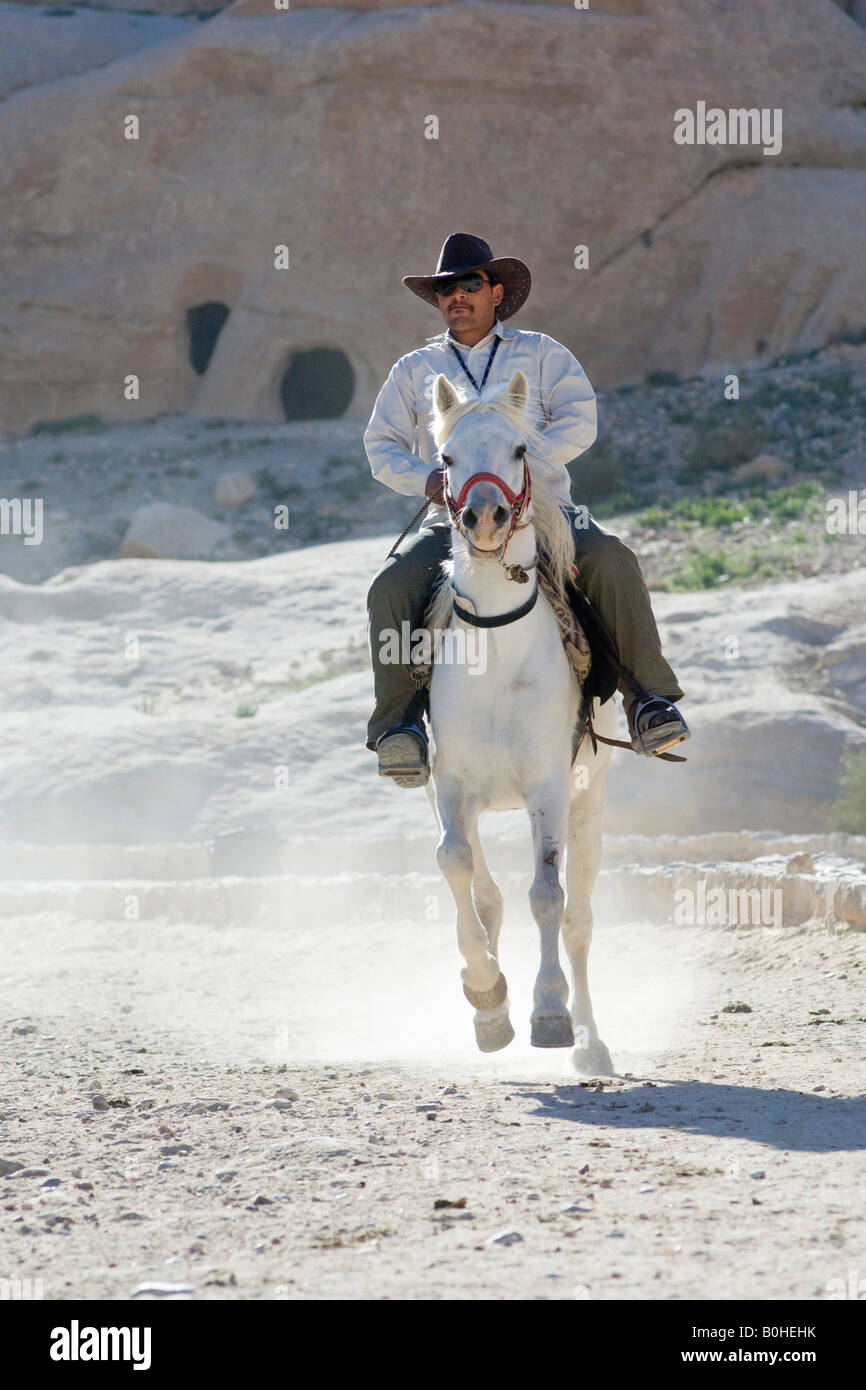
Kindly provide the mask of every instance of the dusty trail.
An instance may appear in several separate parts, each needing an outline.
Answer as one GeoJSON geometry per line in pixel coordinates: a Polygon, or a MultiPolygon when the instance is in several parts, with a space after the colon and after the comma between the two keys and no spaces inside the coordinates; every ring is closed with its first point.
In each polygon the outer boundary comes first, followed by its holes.
{"type": "Polygon", "coordinates": [[[23,999],[22,1016],[3,1022],[4,1085],[0,1157],[26,1166],[0,1178],[0,1277],[43,1280],[45,1297],[124,1299],[149,1280],[181,1285],[195,1298],[821,1299],[866,1272],[863,936],[807,929],[616,926],[597,931],[594,975],[597,1010],[622,1079],[578,1085],[564,1055],[528,1047],[529,990],[536,945],[531,933],[506,932],[503,960],[512,982],[517,1040],[507,1052],[486,1060],[472,1050],[470,1013],[460,995],[451,923],[328,926],[304,934],[159,922],[69,924],[43,913],[2,924],[8,998],[23,999]],[[723,1012],[742,1001],[752,1012],[723,1012]]]}

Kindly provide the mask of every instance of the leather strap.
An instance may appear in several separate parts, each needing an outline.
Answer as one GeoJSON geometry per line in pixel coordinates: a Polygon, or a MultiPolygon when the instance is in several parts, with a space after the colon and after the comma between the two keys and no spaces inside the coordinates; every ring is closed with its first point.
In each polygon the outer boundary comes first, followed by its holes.
{"type": "Polygon", "coordinates": [[[512,623],[527,615],[535,607],[538,597],[538,587],[536,586],[528,600],[522,605],[503,614],[492,616],[480,616],[471,613],[460,605],[455,597],[453,601],[453,611],[461,620],[475,627],[482,628],[498,628],[512,623]]]}

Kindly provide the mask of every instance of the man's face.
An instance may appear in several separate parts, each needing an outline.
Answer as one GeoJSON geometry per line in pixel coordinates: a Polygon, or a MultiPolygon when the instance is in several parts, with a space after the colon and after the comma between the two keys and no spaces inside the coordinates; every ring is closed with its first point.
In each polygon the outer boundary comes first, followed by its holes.
{"type": "Polygon", "coordinates": [[[471,273],[459,278],[471,281],[480,279],[483,283],[477,291],[471,292],[456,279],[452,293],[446,295],[437,291],[437,304],[448,327],[455,333],[476,331],[492,326],[495,316],[495,308],[501,301],[504,291],[501,285],[492,285],[485,271],[471,273]]]}

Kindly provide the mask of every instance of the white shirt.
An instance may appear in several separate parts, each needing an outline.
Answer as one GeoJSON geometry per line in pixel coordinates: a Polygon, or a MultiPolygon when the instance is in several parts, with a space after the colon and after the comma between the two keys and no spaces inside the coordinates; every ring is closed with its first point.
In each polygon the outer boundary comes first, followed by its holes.
{"type": "MultiPolygon", "coordinates": [[[[532,461],[541,462],[561,504],[573,505],[566,465],[592,445],[597,433],[595,393],[582,367],[569,350],[546,334],[508,328],[497,319],[489,334],[471,349],[454,339],[449,330],[429,340],[426,346],[400,357],[380,391],[363,438],[373,476],[397,492],[423,497],[428,474],[438,465],[435,446],[428,427],[431,418],[433,381],[440,372],[464,395],[473,389],[448,341],[452,341],[480,387],[495,336],[500,340],[486,384],[508,382],[518,369],[525,373],[530,387],[530,412],[535,412],[534,424],[543,432],[544,449],[533,449],[532,461]]],[[[439,519],[445,508],[435,507],[426,522],[439,519]]]]}

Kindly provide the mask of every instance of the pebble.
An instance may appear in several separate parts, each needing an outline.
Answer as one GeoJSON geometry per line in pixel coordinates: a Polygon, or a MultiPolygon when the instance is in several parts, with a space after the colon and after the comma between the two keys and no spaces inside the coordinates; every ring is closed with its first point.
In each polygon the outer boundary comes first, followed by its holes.
{"type": "Polygon", "coordinates": [[[50,1177],[41,1183],[41,1187],[50,1189],[58,1187],[62,1181],[58,1178],[54,1177],[50,1177]]]}
{"type": "Polygon", "coordinates": [[[238,1170],[228,1169],[216,1170],[215,1176],[219,1182],[228,1182],[236,1176],[238,1170]]]}
{"type": "Polygon", "coordinates": [[[299,1093],[292,1088],[288,1087],[280,1087],[275,1093],[275,1098],[291,1101],[298,1101],[300,1097],[299,1093]]]}
{"type": "Polygon", "coordinates": [[[175,1155],[188,1155],[191,1151],[191,1146],[186,1144],[166,1144],[161,1146],[159,1151],[161,1156],[168,1157],[175,1155]]]}
{"type": "Polygon", "coordinates": [[[578,1172],[580,1175],[584,1175],[590,1172],[590,1165],[587,1163],[585,1163],[579,1167],[578,1172]]]}
{"type": "Polygon", "coordinates": [[[145,1282],[136,1287],[133,1291],[131,1297],[166,1298],[189,1296],[195,1291],[195,1286],[187,1284],[160,1282],[145,1282]]]}
{"type": "Polygon", "coordinates": [[[24,1024],[13,1028],[12,1031],[13,1035],[23,1035],[34,1034],[38,1031],[36,1025],[24,1024]]]}
{"type": "Polygon", "coordinates": [[[140,1221],[148,1219],[142,1215],[133,1211],[129,1211],[121,1214],[117,1219],[124,1221],[140,1221]]]}
{"type": "Polygon", "coordinates": [[[561,1213],[566,1214],[582,1214],[590,1212],[594,1209],[590,1202],[581,1199],[570,1203],[560,1208],[561,1213]]]}
{"type": "Polygon", "coordinates": [[[442,1095],[452,1095],[457,1093],[457,1089],[456,1085],[451,1084],[442,1088],[442,1095]]]}
{"type": "Polygon", "coordinates": [[[158,1164],[157,1171],[161,1172],[177,1168],[177,1164],[169,1160],[164,1160],[158,1164]]]}
{"type": "Polygon", "coordinates": [[[750,1178],[758,1180],[765,1178],[765,1170],[756,1170],[750,1173],[750,1178]]]}
{"type": "Polygon", "coordinates": [[[109,1109],[109,1104],[107,1098],[101,1093],[94,1093],[91,1099],[93,1108],[98,1111],[103,1111],[109,1109]]]}
{"type": "Polygon", "coordinates": [[[46,1177],[49,1175],[47,1168],[35,1168],[21,1168],[13,1174],[15,1177],[20,1178],[46,1177]]]}
{"type": "Polygon", "coordinates": [[[267,1103],[266,1108],[271,1108],[280,1111],[292,1110],[293,1106],[291,1101],[286,1099],[274,1099],[267,1103]]]}
{"type": "Polygon", "coordinates": [[[262,1194],[258,1194],[253,1200],[251,1204],[254,1207],[272,1204],[272,1199],[262,1194]]]}
{"type": "Polygon", "coordinates": [[[827,1088],[823,1085],[817,1085],[812,1088],[813,1092],[822,1092],[827,1088]]]}
{"type": "Polygon", "coordinates": [[[486,1244],[491,1245],[497,1245],[510,1246],[510,1245],[523,1242],[523,1238],[521,1234],[514,1230],[504,1230],[495,1234],[488,1239],[486,1244]]]}
{"type": "Polygon", "coordinates": [[[18,1161],[0,1158],[0,1176],[7,1176],[24,1168],[24,1164],[18,1161]]]}

